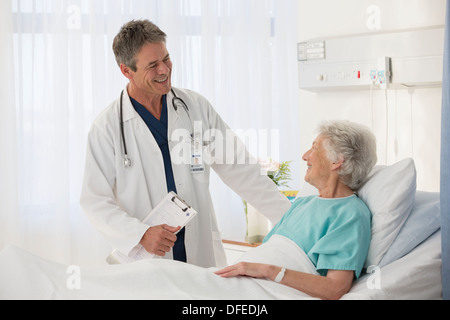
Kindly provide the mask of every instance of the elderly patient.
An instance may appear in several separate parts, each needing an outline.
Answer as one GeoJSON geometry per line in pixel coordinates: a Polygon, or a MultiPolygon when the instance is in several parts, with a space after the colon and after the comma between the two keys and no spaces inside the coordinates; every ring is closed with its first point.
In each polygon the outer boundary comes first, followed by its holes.
{"type": "Polygon", "coordinates": [[[295,242],[307,255],[317,271],[317,275],[286,269],[281,266],[244,262],[233,265],[216,272],[219,276],[226,277],[245,276],[270,279],[322,299],[338,299],[350,290],[353,280],[359,277],[367,255],[370,241],[371,229],[370,225],[371,214],[365,203],[356,196],[355,192],[367,176],[377,161],[375,137],[365,126],[346,121],[330,121],[320,125],[317,136],[310,149],[302,157],[307,165],[305,180],[319,190],[319,196],[298,198],[291,208],[265,238],[264,242],[270,241],[272,236],[281,235],[295,242]]]}

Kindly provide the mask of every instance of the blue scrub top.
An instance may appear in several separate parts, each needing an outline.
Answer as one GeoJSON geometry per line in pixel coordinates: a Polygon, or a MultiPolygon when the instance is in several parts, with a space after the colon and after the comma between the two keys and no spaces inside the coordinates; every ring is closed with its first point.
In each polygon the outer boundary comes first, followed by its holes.
{"type": "MultiPolygon", "coordinates": [[[[168,122],[167,97],[168,96],[164,95],[160,121],[156,118],[142,105],[134,99],[130,97],[133,106],[136,111],[142,118],[153,135],[161,151],[163,157],[166,180],[166,184],[168,192],[172,191],[177,193],[172,167],[168,139],[168,122]]],[[[186,262],[187,261],[184,242],[185,234],[185,229],[183,228],[177,235],[177,240],[173,249],[174,259],[180,261],[186,262]]]]}
{"type": "Polygon", "coordinates": [[[365,203],[355,195],[349,196],[351,197],[327,199],[314,196],[298,198],[280,221],[265,238],[264,242],[268,241],[272,235],[277,234],[282,235],[292,240],[305,252],[316,267],[318,273],[325,276],[328,270],[354,270],[357,279],[360,275],[369,249],[371,233],[371,214],[365,203]]]}

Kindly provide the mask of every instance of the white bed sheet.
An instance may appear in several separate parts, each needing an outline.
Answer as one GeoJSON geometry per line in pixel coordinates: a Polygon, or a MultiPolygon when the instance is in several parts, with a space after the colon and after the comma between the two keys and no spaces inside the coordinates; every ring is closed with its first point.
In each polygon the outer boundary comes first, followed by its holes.
{"type": "MultiPolygon", "coordinates": [[[[296,299],[312,299],[311,297],[297,290],[266,280],[243,277],[225,279],[213,274],[214,268],[207,269],[168,260],[146,260],[124,265],[115,265],[86,270],[80,267],[80,289],[70,289],[66,282],[73,280],[74,274],[68,273],[68,266],[45,260],[14,247],[8,247],[0,252],[0,299],[159,299],[246,300],[296,299]]],[[[437,233],[408,255],[381,269],[381,289],[371,291],[366,284],[369,274],[358,280],[344,299],[439,299],[441,295],[440,260],[440,234],[437,233]]],[[[280,236],[243,256],[240,260],[262,262],[285,266],[295,270],[314,272],[314,268],[305,254],[290,240],[280,236]]]]}
{"type": "MultiPolygon", "coordinates": [[[[215,268],[203,268],[175,261],[160,259],[148,259],[128,264],[108,266],[89,270],[80,269],[80,289],[70,290],[66,284],[71,274],[67,274],[67,266],[47,261],[16,248],[10,247],[0,252],[0,299],[140,299],[209,300],[219,299],[228,300],[246,300],[299,299],[311,299],[308,295],[294,289],[266,280],[243,277],[226,279],[214,274],[215,268]]],[[[312,264],[300,248],[291,241],[283,237],[276,238],[263,247],[268,250],[259,249],[260,254],[248,254],[255,261],[254,257],[259,256],[263,262],[277,261],[283,265],[300,270],[311,270],[312,264]]]]}

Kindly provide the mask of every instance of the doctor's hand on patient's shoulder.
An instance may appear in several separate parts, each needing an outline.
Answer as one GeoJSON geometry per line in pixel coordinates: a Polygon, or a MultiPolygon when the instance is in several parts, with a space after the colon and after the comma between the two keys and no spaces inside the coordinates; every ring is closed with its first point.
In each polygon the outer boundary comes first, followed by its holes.
{"type": "Polygon", "coordinates": [[[165,256],[166,253],[169,252],[174,245],[177,238],[175,234],[177,232],[182,228],[180,227],[172,227],[164,224],[158,226],[150,227],[143,236],[140,243],[148,252],[160,256],[165,256]]]}

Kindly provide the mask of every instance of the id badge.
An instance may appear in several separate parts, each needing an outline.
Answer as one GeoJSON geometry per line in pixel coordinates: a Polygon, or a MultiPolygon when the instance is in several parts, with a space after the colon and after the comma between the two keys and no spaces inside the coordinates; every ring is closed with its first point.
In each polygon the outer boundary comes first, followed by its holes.
{"type": "Polygon", "coordinates": [[[203,141],[202,122],[197,120],[194,124],[194,132],[192,138],[191,154],[191,158],[190,169],[192,174],[197,173],[203,173],[205,170],[203,155],[203,141]]]}

